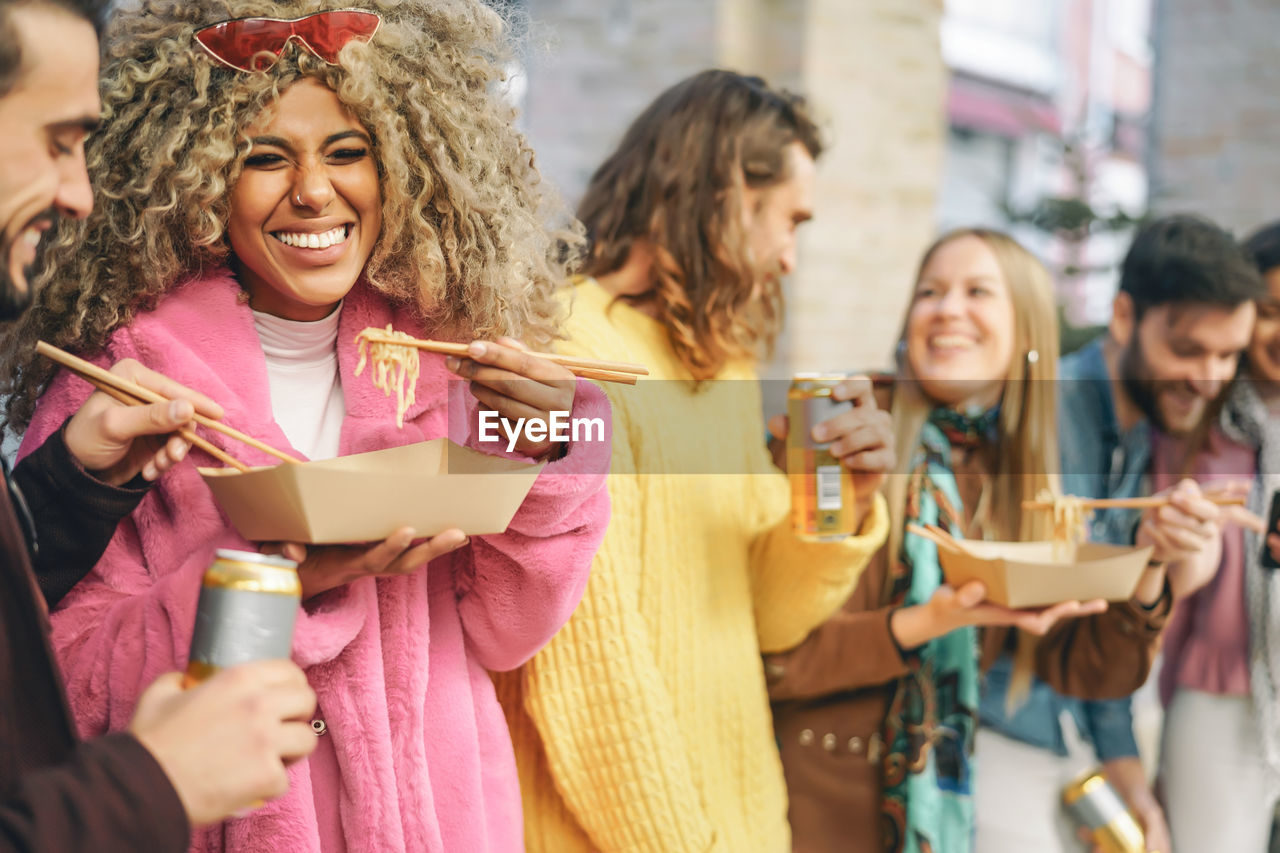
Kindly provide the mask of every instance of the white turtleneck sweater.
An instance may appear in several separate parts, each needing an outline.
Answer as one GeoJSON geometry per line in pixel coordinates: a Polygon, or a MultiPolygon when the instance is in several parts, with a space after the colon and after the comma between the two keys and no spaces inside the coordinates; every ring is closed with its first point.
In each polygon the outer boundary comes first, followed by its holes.
{"type": "Polygon", "coordinates": [[[309,322],[288,320],[253,310],[254,322],[266,359],[273,416],[294,448],[313,461],[338,456],[341,426],[346,413],[337,363],[336,342],[341,304],[324,319],[309,322]]]}

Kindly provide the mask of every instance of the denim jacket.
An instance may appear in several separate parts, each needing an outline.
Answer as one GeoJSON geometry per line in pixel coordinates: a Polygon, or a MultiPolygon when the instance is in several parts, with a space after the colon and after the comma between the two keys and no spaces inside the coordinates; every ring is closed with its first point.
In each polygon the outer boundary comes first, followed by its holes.
{"type": "MultiPolygon", "coordinates": [[[[1150,426],[1144,419],[1122,434],[1119,428],[1100,338],[1061,360],[1059,392],[1059,434],[1061,465],[1061,484],[1064,494],[1101,498],[1135,497],[1144,493],[1151,452],[1150,426]]],[[[1012,738],[1064,755],[1068,753],[1058,717],[1063,709],[1071,712],[1082,735],[1092,743],[1100,761],[1137,755],[1130,699],[1085,701],[1063,696],[1035,678],[1028,699],[1010,716],[1005,712],[1006,695],[1012,669],[1012,655],[1004,654],[985,675],[979,711],[981,723],[1012,738]]],[[[1091,541],[1131,544],[1140,513],[1134,510],[1097,511],[1089,529],[1091,541]]]]}

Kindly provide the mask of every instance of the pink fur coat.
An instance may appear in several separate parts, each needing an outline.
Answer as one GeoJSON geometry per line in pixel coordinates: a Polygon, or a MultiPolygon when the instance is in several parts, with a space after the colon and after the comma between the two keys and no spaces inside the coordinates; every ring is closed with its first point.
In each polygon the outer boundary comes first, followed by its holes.
{"type": "MultiPolygon", "coordinates": [[[[312,599],[299,612],[293,652],[319,696],[317,714],[328,726],[314,757],[291,767],[290,793],[243,818],[195,831],[194,850],[384,853],[396,851],[509,851],[523,849],[521,807],[511,742],[487,670],[510,670],[532,657],[566,621],[583,593],[590,564],[608,522],[608,442],[574,444],[564,458],[548,465],[504,534],[480,537],[409,576],[365,578],[312,599]]],[[[231,529],[195,468],[218,463],[193,448],[192,460],[167,473],[119,529],[98,566],[66,597],[52,618],[54,643],[81,732],[87,737],[126,727],[143,688],[162,672],[185,667],[201,576],[217,548],[257,549],[231,529]]],[[[112,338],[99,364],[130,357],[216,399],[226,409],[225,422],[280,448],[290,445],[272,415],[265,362],[247,305],[232,274],[222,271],[180,286],[112,338]]],[[[393,323],[397,329],[425,337],[420,326],[362,282],[344,300],[338,340],[339,367],[347,413],[341,431],[341,455],[466,434],[477,404],[462,381],[450,381],[441,358],[424,354],[415,403],[401,431],[395,427],[393,400],[374,388],[367,373],[355,378],[357,331],[393,323]]],[[[22,450],[37,448],[80,405],[92,390],[85,382],[62,371],[40,402],[22,450]]],[[[573,416],[608,418],[608,405],[598,388],[580,381],[573,416]]],[[[273,459],[208,431],[206,436],[250,464],[272,464],[273,459]]]]}

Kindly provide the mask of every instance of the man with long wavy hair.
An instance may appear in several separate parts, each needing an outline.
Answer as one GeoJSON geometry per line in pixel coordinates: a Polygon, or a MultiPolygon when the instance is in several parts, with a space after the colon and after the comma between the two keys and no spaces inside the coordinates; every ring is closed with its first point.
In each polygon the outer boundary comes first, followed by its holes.
{"type": "Polygon", "coordinates": [[[810,217],[820,136],[804,102],[758,78],[707,70],[668,89],[637,119],[593,178],[578,211],[592,243],[584,277],[577,282],[566,351],[646,363],[651,376],[635,388],[613,392],[614,442],[610,486],[614,514],[579,609],[558,636],[515,676],[498,679],[520,767],[530,850],[777,851],[790,849],[785,788],[772,732],[760,653],[793,647],[838,608],[887,534],[887,512],[876,488],[894,461],[886,414],[877,410],[866,379],[845,381],[834,395],[855,405],[813,430],[854,473],[857,495],[855,534],[830,542],[801,541],[791,529],[788,482],[767,455],[755,361],[776,337],[781,309],[781,278],[796,265],[796,228],[810,217]]]}
{"type": "MultiPolygon", "coordinates": [[[[78,744],[60,679],[49,652],[44,604],[37,597],[32,564],[76,582],[102,553],[118,521],[135,506],[154,479],[186,455],[186,441],[168,435],[191,418],[194,402],[209,415],[222,414],[213,403],[132,363],[120,363],[112,370],[180,401],[130,409],[96,393],[67,423],[14,471],[0,490],[0,851],[180,851],[186,849],[190,824],[216,821],[257,800],[281,793],[287,781],[281,759],[309,754],[315,740],[306,721],[315,699],[298,667],[283,660],[228,671],[198,688],[183,693],[177,672],[164,677],[142,696],[129,731],[78,744]]],[[[15,320],[31,301],[30,272],[42,234],[59,217],[82,219],[93,205],[82,145],[99,121],[97,7],[87,0],[0,0],[0,321],[15,320]]]]}

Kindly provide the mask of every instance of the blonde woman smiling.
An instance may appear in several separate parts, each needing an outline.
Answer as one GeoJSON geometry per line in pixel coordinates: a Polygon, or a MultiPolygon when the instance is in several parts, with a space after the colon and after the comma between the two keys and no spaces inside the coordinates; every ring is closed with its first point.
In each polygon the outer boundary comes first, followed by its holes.
{"type": "MultiPolygon", "coordinates": [[[[1049,273],[1008,235],[983,229],[961,229],[939,238],[922,260],[900,340],[901,370],[893,390],[892,413],[900,462],[899,476],[889,478],[890,538],[843,609],[792,652],[765,658],[788,785],[796,851],[872,850],[968,853],[974,833],[973,758],[980,675],[1008,646],[1020,647],[1020,671],[1027,680],[1032,670],[1066,693],[1100,697],[1123,695],[1143,683],[1170,602],[1163,567],[1145,572],[1131,601],[1104,611],[1105,602],[1066,602],[1038,611],[1014,611],[984,602],[985,590],[977,581],[954,590],[943,583],[933,544],[903,531],[908,522],[941,524],[957,537],[1018,541],[1050,538],[1050,515],[1024,513],[1020,503],[1045,488],[1055,489],[1058,458],[1055,391],[1058,339],[1049,273]]],[[[1215,512],[1190,486],[1176,500],[1204,515],[1215,512]]]]}

